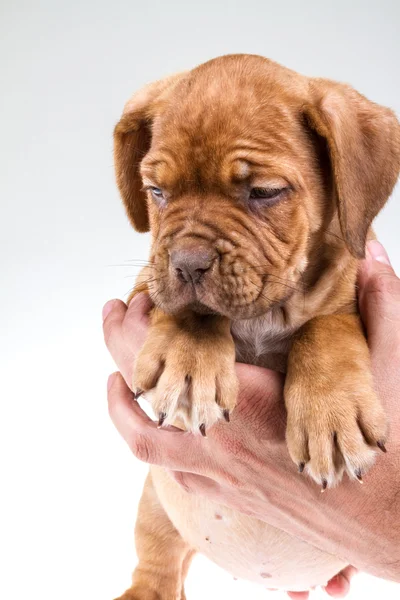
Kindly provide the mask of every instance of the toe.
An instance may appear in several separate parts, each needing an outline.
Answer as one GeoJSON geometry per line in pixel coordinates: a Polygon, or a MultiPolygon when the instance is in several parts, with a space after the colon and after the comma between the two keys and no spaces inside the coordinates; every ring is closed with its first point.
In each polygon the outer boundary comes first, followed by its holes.
{"type": "Polygon", "coordinates": [[[336,470],[334,460],[334,446],[333,433],[328,432],[315,432],[310,436],[309,441],[310,460],[307,466],[307,471],[320,486],[324,489],[331,487],[337,482],[339,475],[336,470]]]}
{"type": "Polygon", "coordinates": [[[288,451],[293,461],[297,466],[301,473],[310,459],[307,434],[302,426],[289,419],[287,427],[286,436],[288,451]]]}
{"type": "Polygon", "coordinates": [[[384,444],[387,438],[388,428],[388,424],[386,415],[383,410],[378,401],[376,401],[373,405],[359,411],[358,420],[358,424],[364,438],[369,445],[376,446],[380,443],[384,444]]]}
{"type": "Polygon", "coordinates": [[[354,422],[352,427],[347,426],[337,433],[337,438],[338,446],[344,459],[348,475],[353,479],[359,479],[372,465],[376,456],[376,451],[366,443],[363,435],[356,422],[354,422]]]}

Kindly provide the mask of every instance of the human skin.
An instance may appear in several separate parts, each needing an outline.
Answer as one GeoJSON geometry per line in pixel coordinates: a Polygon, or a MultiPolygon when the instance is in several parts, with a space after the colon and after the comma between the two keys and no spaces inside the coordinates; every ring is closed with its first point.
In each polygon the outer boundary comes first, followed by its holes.
{"type": "MultiPolygon", "coordinates": [[[[327,552],[338,556],[355,567],[379,577],[400,581],[400,408],[397,399],[400,388],[400,284],[381,245],[374,241],[368,244],[366,260],[361,263],[359,278],[359,307],[366,330],[376,388],[388,415],[391,429],[386,453],[378,456],[375,466],[364,478],[364,485],[346,480],[337,488],[322,494],[312,481],[296,472],[285,447],[285,411],[282,399],[282,377],[277,373],[249,365],[236,364],[240,387],[239,401],[229,423],[219,423],[208,432],[207,439],[171,428],[159,429],[134,400],[130,388],[134,360],[145,338],[148,324],[149,300],[143,295],[136,296],[128,308],[119,300],[110,301],[104,308],[104,333],[107,346],[121,372],[110,376],[108,387],[109,410],[112,420],[136,457],[143,461],[165,467],[188,493],[202,494],[215,501],[265,521],[327,552]]],[[[355,568],[349,568],[332,580],[325,589],[329,594],[340,597],[346,594],[355,568]]],[[[291,593],[290,597],[303,600],[308,593],[291,593]]]]}

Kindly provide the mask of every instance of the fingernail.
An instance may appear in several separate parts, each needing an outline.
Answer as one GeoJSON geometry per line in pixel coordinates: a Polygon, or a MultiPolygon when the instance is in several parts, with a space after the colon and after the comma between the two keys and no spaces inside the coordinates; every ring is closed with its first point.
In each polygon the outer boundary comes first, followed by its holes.
{"type": "Polygon", "coordinates": [[[102,315],[103,321],[105,320],[111,311],[115,302],[115,299],[107,302],[104,306],[102,311],[102,315]]]}
{"type": "Polygon", "coordinates": [[[107,386],[107,391],[110,391],[111,387],[113,386],[115,379],[118,373],[119,372],[115,372],[109,375],[111,376],[108,377],[107,386]]]}
{"type": "Polygon", "coordinates": [[[367,251],[369,256],[373,259],[381,263],[391,266],[389,258],[384,248],[381,243],[375,240],[367,242],[367,251]]]}

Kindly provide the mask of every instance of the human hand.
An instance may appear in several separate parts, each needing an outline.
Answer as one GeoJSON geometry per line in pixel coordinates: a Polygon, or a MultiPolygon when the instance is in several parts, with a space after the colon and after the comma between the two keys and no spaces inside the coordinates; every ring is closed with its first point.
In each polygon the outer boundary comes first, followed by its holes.
{"type": "MultiPolygon", "coordinates": [[[[400,345],[400,283],[389,266],[370,258],[362,266],[360,276],[360,307],[367,329],[377,387],[392,424],[392,436],[388,455],[380,459],[362,487],[349,482],[323,496],[314,486],[295,471],[286,451],[285,442],[285,415],[281,397],[282,381],[278,374],[248,365],[236,365],[241,386],[240,400],[229,425],[221,423],[209,431],[207,440],[176,430],[161,430],[145,415],[120,377],[115,374],[110,381],[109,402],[110,412],[115,424],[138,458],[171,469],[174,477],[187,491],[204,494],[217,501],[264,520],[328,552],[339,555],[361,568],[382,577],[400,579],[399,533],[393,526],[400,510],[396,495],[399,485],[399,473],[397,452],[400,427],[399,414],[395,401],[399,387],[400,345]],[[309,523],[306,514],[313,513],[313,521],[309,523]]],[[[146,301],[138,296],[128,308],[121,302],[115,300],[104,326],[108,347],[126,381],[130,382],[134,357],[145,337],[146,323],[146,301]]],[[[326,589],[332,593],[343,593],[346,573],[326,589]]],[[[371,251],[381,250],[373,241],[371,251]]]]}

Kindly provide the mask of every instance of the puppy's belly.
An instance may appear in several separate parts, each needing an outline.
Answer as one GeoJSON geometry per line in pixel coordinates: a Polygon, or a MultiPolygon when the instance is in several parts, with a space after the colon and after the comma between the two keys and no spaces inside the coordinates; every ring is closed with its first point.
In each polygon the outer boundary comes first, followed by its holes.
{"type": "Polygon", "coordinates": [[[161,468],[151,467],[154,486],[159,499],[168,516],[185,541],[193,548],[207,557],[235,577],[249,580],[271,588],[278,588],[294,591],[301,591],[324,584],[346,566],[344,562],[263,522],[212,502],[204,498],[185,493],[173,479],[161,468]]]}

